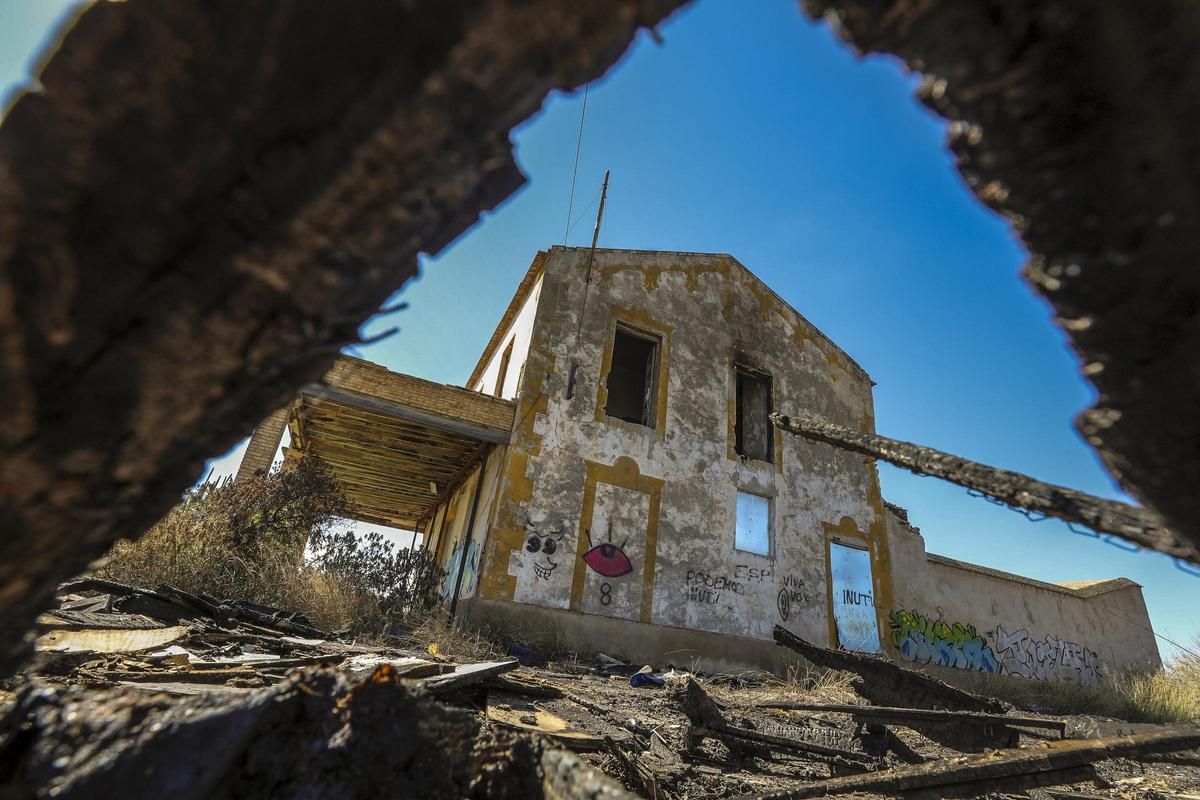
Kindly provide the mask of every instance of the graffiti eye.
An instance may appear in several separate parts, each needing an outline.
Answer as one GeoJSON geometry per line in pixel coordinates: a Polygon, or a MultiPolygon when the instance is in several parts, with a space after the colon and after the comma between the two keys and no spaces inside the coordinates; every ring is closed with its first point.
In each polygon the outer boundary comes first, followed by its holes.
{"type": "MultiPolygon", "coordinates": [[[[525,549],[531,553],[537,553],[542,547],[542,542],[538,536],[535,535],[530,537],[526,544],[525,549]]],[[[550,545],[548,541],[546,545],[550,545]]]]}
{"type": "Polygon", "coordinates": [[[594,546],[584,554],[583,559],[586,564],[602,576],[612,578],[620,577],[631,572],[633,568],[628,556],[616,545],[606,543],[594,546]]]}
{"type": "Polygon", "coordinates": [[[553,539],[547,538],[543,543],[542,549],[545,554],[550,555],[555,553],[557,546],[556,542],[553,539]]]}

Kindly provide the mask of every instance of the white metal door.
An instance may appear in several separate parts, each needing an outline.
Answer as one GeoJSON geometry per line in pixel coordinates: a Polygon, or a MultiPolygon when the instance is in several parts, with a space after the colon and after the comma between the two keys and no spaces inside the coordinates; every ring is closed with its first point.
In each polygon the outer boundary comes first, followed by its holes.
{"type": "Polygon", "coordinates": [[[848,650],[871,653],[881,653],[876,612],[873,597],[873,585],[870,555],[867,550],[830,542],[830,566],[832,589],[832,608],[839,646],[848,650]]]}

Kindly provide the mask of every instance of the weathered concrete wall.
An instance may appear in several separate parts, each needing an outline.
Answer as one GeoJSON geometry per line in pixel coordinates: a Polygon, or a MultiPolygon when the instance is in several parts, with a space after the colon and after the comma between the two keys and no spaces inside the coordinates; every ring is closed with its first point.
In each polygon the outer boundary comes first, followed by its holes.
{"type": "Polygon", "coordinates": [[[933,667],[940,677],[951,680],[962,670],[1053,681],[1067,680],[1092,686],[1130,671],[1154,669],[1162,666],[1140,586],[1124,578],[1081,585],[1060,585],[1037,581],[926,553],[922,538],[892,519],[889,525],[896,589],[896,607],[889,612],[886,634],[898,660],[911,666],[933,667]]]}
{"type": "Polygon", "coordinates": [[[587,250],[554,247],[545,255],[545,273],[494,530],[485,547],[482,597],[734,635],[768,637],[777,621],[814,642],[831,641],[826,551],[828,539],[837,535],[870,548],[875,562],[876,605],[889,608],[891,592],[884,513],[875,468],[860,457],[793,437],[775,437],[775,463],[744,462],[733,450],[735,360],[771,373],[775,409],[798,409],[860,429],[873,430],[871,382],[861,368],[728,255],[599,250],[584,304],[587,250]],[[613,419],[603,414],[614,327],[620,323],[661,338],[661,351],[653,428],[613,419]],[[767,556],[734,549],[735,504],[739,488],[773,499],[771,554],[767,556]],[[566,397],[572,362],[578,363],[573,397],[566,397]]]}
{"type": "Polygon", "coordinates": [[[517,397],[519,381],[526,359],[533,332],[534,320],[541,293],[542,283],[539,279],[517,310],[511,322],[496,331],[499,335],[499,346],[492,352],[482,373],[468,388],[488,394],[495,394],[501,364],[508,345],[512,345],[503,385],[503,392],[498,395],[505,399],[513,399],[517,397]]]}
{"type": "Polygon", "coordinates": [[[632,664],[650,664],[663,670],[669,665],[711,673],[721,672],[768,671],[784,677],[790,670],[803,672],[807,665],[797,654],[768,640],[659,625],[556,609],[547,609],[528,604],[497,601],[476,597],[466,602],[464,617],[467,624],[476,629],[503,631],[507,640],[520,642],[538,650],[543,648],[582,653],[602,652],[632,664]]]}

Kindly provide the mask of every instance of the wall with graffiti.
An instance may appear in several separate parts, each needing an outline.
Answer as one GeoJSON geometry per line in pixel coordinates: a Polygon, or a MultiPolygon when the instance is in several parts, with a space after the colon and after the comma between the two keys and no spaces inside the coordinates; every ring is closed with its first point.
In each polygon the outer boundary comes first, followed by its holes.
{"type": "Polygon", "coordinates": [[[917,611],[900,610],[888,612],[892,643],[903,660],[916,663],[993,673],[1000,673],[1000,665],[987,641],[978,634],[974,625],[929,618],[917,611]]]}
{"type": "Polygon", "coordinates": [[[1005,674],[1044,681],[1069,681],[1091,686],[1099,685],[1101,669],[1097,653],[1085,646],[1048,635],[1036,640],[1025,628],[1009,631],[999,622],[993,630],[980,634],[973,624],[928,617],[918,611],[898,610],[889,613],[891,641],[901,659],[913,663],[998,674],[1005,674]]]}
{"type": "Polygon", "coordinates": [[[457,584],[459,600],[474,597],[478,585],[484,545],[498,488],[499,476],[504,460],[503,449],[496,449],[483,464],[482,476],[478,471],[461,485],[446,504],[439,508],[431,523],[431,539],[427,546],[439,554],[440,562],[447,574],[442,589],[443,602],[452,602],[457,584]],[[478,503],[471,532],[464,529],[471,518],[471,506],[476,498],[476,485],[479,480],[483,481],[482,489],[478,493],[478,503]],[[466,551],[464,559],[464,542],[466,551]]]}

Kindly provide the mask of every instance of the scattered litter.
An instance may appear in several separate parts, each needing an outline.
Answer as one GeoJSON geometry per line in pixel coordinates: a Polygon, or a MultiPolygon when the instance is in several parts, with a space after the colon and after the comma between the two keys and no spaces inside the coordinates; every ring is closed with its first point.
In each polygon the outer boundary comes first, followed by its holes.
{"type": "Polygon", "coordinates": [[[508,649],[507,655],[513,657],[523,666],[529,667],[533,665],[535,660],[534,652],[530,649],[521,645],[513,643],[508,649]]]}
{"type": "Polygon", "coordinates": [[[653,674],[653,668],[647,665],[631,676],[629,680],[629,685],[633,688],[637,688],[645,686],[656,687],[661,688],[665,682],[662,676],[653,674]]]}

